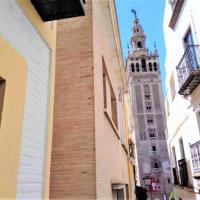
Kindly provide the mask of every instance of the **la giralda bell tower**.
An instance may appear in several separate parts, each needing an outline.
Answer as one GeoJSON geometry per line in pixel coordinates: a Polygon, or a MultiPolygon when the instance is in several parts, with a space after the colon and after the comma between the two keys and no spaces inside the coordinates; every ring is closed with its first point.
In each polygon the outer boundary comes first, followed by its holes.
{"type": "Polygon", "coordinates": [[[170,165],[166,139],[166,126],[163,95],[162,91],[161,72],[159,62],[159,56],[156,47],[152,53],[146,47],[146,36],[144,31],[135,12],[135,17],[133,24],[131,42],[132,50],[128,52],[128,56],[126,62],[126,69],[128,80],[129,92],[131,93],[132,109],[134,122],[134,126],[136,147],[136,156],[138,164],[137,177],[137,185],[144,187],[150,192],[147,193],[155,198],[164,199],[164,196],[169,196],[169,193],[172,192],[172,185],[170,165]]]}

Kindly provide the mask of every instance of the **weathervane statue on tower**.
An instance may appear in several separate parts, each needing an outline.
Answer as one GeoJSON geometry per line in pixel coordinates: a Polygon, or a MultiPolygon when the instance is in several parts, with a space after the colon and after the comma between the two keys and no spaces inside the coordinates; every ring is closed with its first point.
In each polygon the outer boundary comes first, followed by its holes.
{"type": "Polygon", "coordinates": [[[137,19],[137,13],[135,9],[132,9],[131,12],[135,15],[135,19],[137,19]]]}

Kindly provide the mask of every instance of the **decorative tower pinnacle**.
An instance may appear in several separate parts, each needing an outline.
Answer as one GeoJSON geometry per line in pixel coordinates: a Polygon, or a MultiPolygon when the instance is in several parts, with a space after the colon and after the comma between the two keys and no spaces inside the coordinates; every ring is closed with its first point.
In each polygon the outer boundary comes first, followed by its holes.
{"type": "Polygon", "coordinates": [[[131,11],[135,16],[135,18],[133,22],[133,27],[132,29],[133,35],[131,39],[132,49],[133,47],[134,51],[141,50],[141,49],[145,49],[146,51],[146,36],[142,27],[139,22],[139,19],[138,19],[136,11],[133,8],[131,11]]]}
{"type": "Polygon", "coordinates": [[[158,56],[158,52],[156,44],[156,42],[154,42],[154,55],[158,56]]]}
{"type": "Polygon", "coordinates": [[[127,48],[128,56],[130,54],[130,50],[129,43],[127,43],[127,48]]]}

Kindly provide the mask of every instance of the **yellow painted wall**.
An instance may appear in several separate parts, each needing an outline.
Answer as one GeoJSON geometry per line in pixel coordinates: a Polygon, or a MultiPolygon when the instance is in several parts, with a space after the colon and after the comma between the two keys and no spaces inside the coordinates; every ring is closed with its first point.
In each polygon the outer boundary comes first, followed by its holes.
{"type": "Polygon", "coordinates": [[[49,46],[49,47],[53,49],[55,48],[56,40],[56,29],[57,25],[56,21],[53,21],[51,26],[49,23],[50,22],[43,22],[39,15],[38,14],[36,10],[32,4],[30,0],[17,0],[19,5],[20,5],[24,12],[31,22],[35,27],[38,32],[41,36],[46,42],[49,46]]]}
{"type": "Polygon", "coordinates": [[[23,123],[25,98],[26,85],[27,75],[27,64],[23,58],[13,49],[9,43],[0,38],[0,76],[6,80],[6,86],[4,100],[3,108],[1,125],[0,130],[0,199],[6,200],[15,198],[16,194],[17,178],[18,172],[19,160],[21,137],[22,127],[23,123]]]}
{"type": "Polygon", "coordinates": [[[55,65],[56,45],[57,25],[56,21],[51,22],[52,24],[48,22],[43,22],[30,0],[17,0],[19,5],[22,9],[27,17],[33,25],[38,33],[48,45],[51,51],[51,56],[52,54],[51,61],[52,64],[51,69],[50,92],[49,103],[49,109],[48,130],[48,137],[46,160],[45,184],[45,192],[44,196],[46,200],[47,199],[49,198],[50,175],[50,171],[51,153],[52,144],[53,126],[53,114],[54,96],[55,76],[55,65]]]}

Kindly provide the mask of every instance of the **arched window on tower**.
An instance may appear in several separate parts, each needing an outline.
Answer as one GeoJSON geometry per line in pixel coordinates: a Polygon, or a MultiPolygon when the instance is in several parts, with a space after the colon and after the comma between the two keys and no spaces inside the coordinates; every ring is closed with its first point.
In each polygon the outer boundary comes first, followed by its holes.
{"type": "Polygon", "coordinates": [[[141,59],[142,71],[147,71],[146,64],[146,60],[143,58],[141,59]]]}
{"type": "Polygon", "coordinates": [[[134,63],[131,63],[131,71],[134,72],[135,71],[135,67],[134,63]]]}
{"type": "Polygon", "coordinates": [[[156,152],[156,146],[154,144],[152,147],[152,151],[155,152],[156,152]]]}
{"type": "Polygon", "coordinates": [[[139,29],[138,28],[134,28],[134,33],[138,33],[139,31],[139,29]]]}
{"type": "Polygon", "coordinates": [[[158,163],[156,161],[154,164],[154,168],[158,169],[159,167],[158,163]]]}
{"type": "Polygon", "coordinates": [[[136,71],[139,72],[140,70],[139,69],[139,65],[140,64],[136,63],[136,71]]]}
{"type": "Polygon", "coordinates": [[[140,40],[137,44],[138,49],[139,48],[142,48],[142,42],[140,40]]]}
{"type": "Polygon", "coordinates": [[[147,120],[148,125],[153,125],[153,120],[150,116],[147,120]]]}
{"type": "Polygon", "coordinates": [[[157,71],[157,64],[158,63],[154,62],[154,71],[157,71]]]}
{"type": "Polygon", "coordinates": [[[149,71],[152,71],[152,64],[153,63],[149,62],[149,71]]]}

